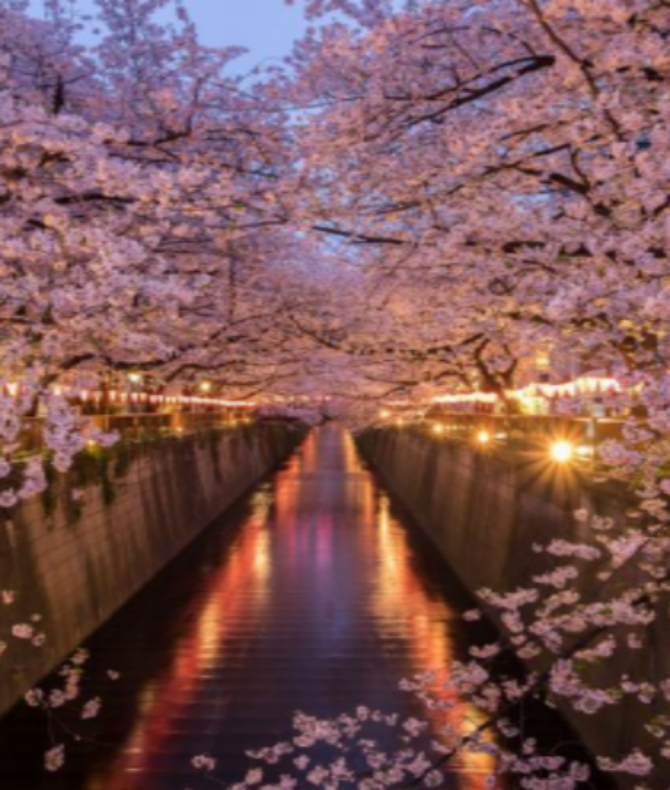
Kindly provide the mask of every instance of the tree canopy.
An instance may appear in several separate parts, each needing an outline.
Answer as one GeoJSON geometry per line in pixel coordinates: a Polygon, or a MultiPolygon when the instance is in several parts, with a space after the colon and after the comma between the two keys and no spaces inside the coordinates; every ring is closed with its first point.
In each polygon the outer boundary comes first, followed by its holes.
{"type": "MultiPolygon", "coordinates": [[[[311,0],[305,4],[313,25],[284,65],[259,68],[252,78],[237,77],[228,67],[240,50],[205,47],[180,0],[96,0],[95,20],[85,20],[68,2],[49,0],[46,20],[31,18],[27,0],[0,1],[0,386],[1,470],[8,472],[23,418],[42,410],[45,435],[58,469],[66,469],[90,433],[54,386],[63,382],[93,382],[110,372],[146,372],[165,384],[187,386],[205,376],[227,397],[296,392],[346,393],[355,410],[396,395],[412,399],[460,388],[501,392],[515,384],[522,362],[540,352],[567,353],[597,368],[605,367],[639,395],[645,417],[604,452],[613,472],[637,481],[647,516],[642,587],[652,599],[666,592],[667,461],[669,428],[670,210],[670,3],[664,0],[311,0]],[[97,44],[81,44],[81,25],[98,26],[97,44]],[[158,23],[158,13],[172,8],[172,23],[158,23]]],[[[44,485],[42,462],[35,459],[2,505],[32,495],[44,485]]],[[[620,617],[625,618],[637,599],[628,599],[620,617]]]]}

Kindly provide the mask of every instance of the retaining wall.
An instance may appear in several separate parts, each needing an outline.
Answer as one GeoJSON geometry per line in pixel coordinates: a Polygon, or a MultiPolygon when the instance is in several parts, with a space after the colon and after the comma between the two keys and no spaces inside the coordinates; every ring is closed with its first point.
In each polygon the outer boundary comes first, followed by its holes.
{"type": "MultiPolygon", "coordinates": [[[[582,541],[590,540],[590,527],[574,518],[574,511],[581,508],[614,519],[616,530],[624,530],[632,496],[622,485],[611,482],[594,483],[590,474],[574,466],[560,470],[548,461],[546,448],[523,456],[493,452],[480,452],[466,444],[435,438],[420,430],[391,428],[366,432],[359,439],[359,448],[425,531],[466,586],[473,592],[485,587],[501,592],[532,585],[531,576],[551,569],[548,561],[533,550],[533,544],[546,544],[553,538],[582,541]]],[[[658,697],[650,706],[631,700],[591,717],[564,710],[565,714],[595,754],[623,756],[636,747],[647,748],[650,742],[644,726],[656,715],[670,715],[668,703],[658,697]]],[[[622,674],[634,678],[670,678],[670,630],[667,626],[667,604],[665,600],[657,623],[640,634],[645,643],[644,650],[622,650],[592,669],[601,687],[618,687],[622,674]]],[[[609,593],[592,567],[583,567],[577,585],[585,601],[605,600],[609,593]]],[[[623,586],[632,580],[625,571],[617,574],[616,583],[623,586]]],[[[640,778],[620,782],[621,787],[640,787],[640,778]]],[[[670,786],[667,770],[658,788],[670,786]]]]}
{"type": "Polygon", "coordinates": [[[157,573],[173,557],[224,510],[292,451],[304,434],[296,428],[280,424],[259,424],[143,444],[132,444],[86,454],[72,471],[52,482],[47,493],[0,514],[0,590],[16,591],[15,603],[0,606],[0,641],[7,645],[0,660],[0,714],[8,709],[33,683],[46,674],[157,573]],[[32,614],[42,618],[32,624],[47,637],[41,648],[10,635],[15,623],[31,623],[32,614]],[[79,502],[72,496],[78,487],[85,493],[79,502]]]}

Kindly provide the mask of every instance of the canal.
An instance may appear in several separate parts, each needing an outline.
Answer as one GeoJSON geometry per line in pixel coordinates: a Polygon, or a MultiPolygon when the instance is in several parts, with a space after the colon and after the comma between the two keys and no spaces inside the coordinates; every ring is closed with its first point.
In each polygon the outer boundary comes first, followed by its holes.
{"type": "MultiPolygon", "coordinates": [[[[294,711],[329,717],[363,705],[403,714],[421,714],[414,697],[398,688],[399,680],[427,669],[445,667],[452,658],[465,658],[467,634],[460,613],[472,603],[419,530],[409,530],[370,471],[359,461],[351,435],[330,426],[313,432],[287,464],[211,527],[89,640],[83,696],[101,696],[100,717],[87,722],[66,718],[48,722],[43,713],[21,705],[0,724],[0,787],[5,790],[193,790],[216,786],[192,769],[191,757],[204,752],[218,758],[217,777],[226,783],[241,778],[252,764],[244,752],[290,738],[294,711]],[[43,771],[43,751],[53,743],[66,743],[67,759],[61,771],[50,775],[43,771]]],[[[491,758],[471,753],[454,766],[449,786],[455,790],[484,790],[491,758]]],[[[475,712],[462,708],[452,715],[467,719],[475,712]]]]}

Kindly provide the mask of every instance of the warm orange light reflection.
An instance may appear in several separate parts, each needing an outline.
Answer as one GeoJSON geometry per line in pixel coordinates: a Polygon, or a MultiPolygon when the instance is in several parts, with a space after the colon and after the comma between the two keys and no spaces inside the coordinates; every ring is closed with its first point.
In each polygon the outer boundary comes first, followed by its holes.
{"type": "MultiPolygon", "coordinates": [[[[430,670],[446,673],[449,663],[454,659],[448,621],[459,616],[457,612],[452,611],[443,599],[429,595],[425,585],[408,559],[410,553],[406,530],[391,516],[389,498],[382,494],[378,501],[376,528],[376,547],[379,557],[375,612],[380,623],[392,623],[395,630],[399,621],[405,623],[401,636],[413,646],[408,676],[430,670]]],[[[491,755],[464,751],[452,764],[459,772],[460,790],[484,790],[486,777],[494,771],[495,763],[491,755]]],[[[452,725],[463,737],[474,730],[484,719],[477,709],[467,704],[461,704],[451,710],[449,714],[426,711],[426,715],[434,724],[437,733],[446,723],[452,725]]],[[[452,696],[446,692],[441,692],[444,700],[452,696]]]]}
{"type": "Polygon", "coordinates": [[[272,573],[270,540],[267,517],[273,498],[262,487],[252,497],[252,513],[225,563],[216,569],[202,590],[197,601],[198,615],[194,622],[189,624],[175,649],[173,662],[160,677],[148,683],[141,693],[135,725],[119,757],[103,776],[94,776],[86,790],[144,790],[146,786],[146,773],[164,750],[169,750],[169,742],[178,728],[177,722],[187,708],[195,701],[203,676],[225,664],[228,630],[238,628],[237,623],[252,615],[248,607],[253,606],[256,617],[267,601],[268,584],[272,573]],[[245,597],[242,593],[253,584],[254,595],[245,597]]]}
{"type": "MultiPolygon", "coordinates": [[[[279,643],[288,620],[293,641],[281,643],[279,655],[289,666],[286,676],[314,673],[319,678],[315,692],[327,698],[336,680],[333,674],[359,655],[376,662],[372,672],[385,680],[378,701],[383,707],[400,679],[431,669],[445,670],[453,656],[450,622],[458,616],[422,576],[406,531],[391,512],[390,503],[359,459],[351,435],[331,428],[312,433],[290,462],[252,496],[250,512],[222,560],[213,560],[196,580],[178,641],[167,667],[142,689],[134,726],[117,760],[89,783],[85,790],[152,790],[161,776],[162,762],[172,752],[184,753],[184,724],[203,696],[214,697],[216,716],[226,719],[230,696],[236,693],[229,667],[242,665],[265,706],[268,688],[261,685],[270,668],[273,654],[265,655],[264,638],[255,641],[255,630],[279,643]],[[292,670],[293,653],[302,660],[292,670]]],[[[491,756],[466,752],[454,764],[459,790],[485,790],[485,779],[494,769],[491,756]]],[[[455,706],[447,720],[465,735],[479,723],[478,713],[466,705],[455,706]]],[[[445,723],[444,714],[428,712],[436,734],[445,723]]],[[[369,666],[345,670],[345,680],[369,672],[369,666]]],[[[195,754],[224,747],[207,742],[207,733],[195,754]]],[[[347,706],[365,702],[360,688],[347,706]]],[[[269,686],[269,696],[284,693],[275,686],[269,686]]]]}

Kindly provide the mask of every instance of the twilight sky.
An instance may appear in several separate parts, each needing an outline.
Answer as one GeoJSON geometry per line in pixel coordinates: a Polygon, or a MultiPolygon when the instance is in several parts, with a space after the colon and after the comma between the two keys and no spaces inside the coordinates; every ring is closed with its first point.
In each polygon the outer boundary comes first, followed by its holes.
{"type": "Polygon", "coordinates": [[[301,34],[306,26],[302,16],[302,3],[289,8],[284,4],[283,0],[186,0],[185,4],[198,26],[204,43],[214,45],[236,44],[248,47],[251,51],[251,57],[245,60],[251,67],[265,58],[281,57],[289,53],[293,40],[301,34]]]}
{"type": "MultiPolygon", "coordinates": [[[[302,16],[302,1],[291,7],[287,7],[282,0],[185,0],[185,5],[197,24],[203,43],[210,45],[240,45],[250,49],[250,55],[239,61],[241,70],[247,70],[265,59],[283,57],[289,53],[293,40],[301,34],[306,25],[302,16]]],[[[93,4],[90,0],[77,0],[78,7],[85,13],[91,11],[93,4]]],[[[38,12],[42,6],[42,0],[31,0],[32,7],[38,12]]]]}

